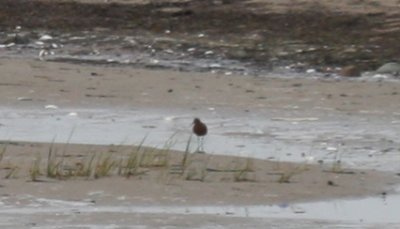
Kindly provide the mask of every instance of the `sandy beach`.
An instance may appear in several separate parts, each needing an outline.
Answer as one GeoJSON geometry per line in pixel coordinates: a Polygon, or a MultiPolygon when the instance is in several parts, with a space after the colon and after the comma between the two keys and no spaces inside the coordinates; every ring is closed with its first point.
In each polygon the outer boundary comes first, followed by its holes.
{"type": "MultiPolygon", "coordinates": [[[[323,164],[302,162],[291,164],[285,162],[191,153],[190,166],[180,174],[173,174],[173,168],[181,163],[183,152],[167,152],[168,162],[160,166],[142,166],[143,174],[128,176],[118,175],[118,162],[129,159],[129,153],[136,147],[130,146],[58,144],[52,151],[50,144],[15,142],[4,141],[1,145],[5,151],[1,163],[3,177],[0,190],[7,204],[28,195],[27,205],[36,199],[45,198],[51,200],[94,202],[95,206],[158,205],[165,206],[186,205],[266,205],[350,197],[380,196],[384,193],[392,193],[400,179],[395,171],[384,172],[373,170],[361,170],[344,166],[335,167],[333,163],[323,164]],[[91,170],[95,171],[109,154],[114,168],[108,174],[96,179],[93,172],[88,176],[63,175],[79,171],[92,155],[98,157],[91,170]],[[48,151],[54,152],[54,164],[62,163],[64,167],[57,167],[61,174],[49,179],[46,170],[49,163],[48,151]],[[40,167],[36,175],[39,182],[32,182],[32,170],[39,157],[40,167]],[[244,177],[238,178],[242,170],[244,177]],[[251,164],[247,171],[248,159],[251,164]]],[[[272,112],[275,117],[293,118],[302,117],[327,117],[344,114],[349,117],[362,116],[372,120],[397,120],[400,105],[389,101],[396,101],[398,84],[345,80],[335,81],[299,79],[278,79],[219,75],[199,73],[183,73],[168,71],[155,71],[132,69],[124,67],[109,67],[46,62],[34,60],[10,60],[2,59],[1,64],[3,77],[1,94],[2,106],[19,110],[46,110],[46,106],[52,105],[62,108],[105,108],[115,110],[122,110],[150,108],[167,109],[177,108],[193,115],[210,112],[210,108],[238,114],[264,115],[272,112]],[[288,112],[293,104],[297,106],[294,113],[288,112]]],[[[179,221],[190,226],[193,219],[186,218],[179,221]]],[[[3,124],[2,129],[9,133],[10,127],[3,124]]],[[[152,217],[146,221],[150,224],[154,224],[152,217]]],[[[189,133],[191,128],[188,120],[187,127],[189,133]]],[[[143,154],[154,152],[149,149],[143,154]]],[[[42,216],[49,213],[36,213],[42,216]]],[[[160,160],[156,157],[148,160],[160,160]]]]}
{"type": "MultiPolygon", "coordinates": [[[[75,1],[33,1],[30,5],[32,21],[18,17],[12,21],[9,13],[0,13],[0,45],[0,221],[0,228],[301,228],[397,228],[400,223],[389,211],[396,213],[400,180],[399,156],[400,146],[400,85],[396,77],[375,77],[373,72],[376,67],[396,58],[394,39],[398,31],[397,1],[362,1],[318,1],[211,1],[206,4],[193,1],[75,1]],[[191,123],[195,117],[201,118],[210,128],[205,140],[205,152],[196,152],[197,138],[191,135],[191,123]],[[340,77],[335,73],[347,64],[356,64],[363,72],[361,77],[340,77]],[[52,10],[43,21],[34,16],[40,9],[52,10]],[[247,28],[234,24],[241,17],[246,20],[247,28]],[[387,24],[378,31],[380,19],[387,24]],[[82,13],[89,15],[84,22],[80,21],[82,13]],[[274,26],[287,21],[286,27],[274,26]],[[91,3],[83,10],[81,3],[91,3]],[[150,19],[159,14],[159,21],[150,19]],[[323,32],[332,26],[337,29],[323,32]]],[[[17,9],[14,2],[3,2],[5,9],[17,9]]]]}

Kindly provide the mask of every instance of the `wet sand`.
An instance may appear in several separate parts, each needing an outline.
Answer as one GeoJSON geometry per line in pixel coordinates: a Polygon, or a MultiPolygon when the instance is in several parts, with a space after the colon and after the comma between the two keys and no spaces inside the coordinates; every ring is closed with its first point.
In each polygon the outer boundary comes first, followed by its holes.
{"type": "MultiPolygon", "coordinates": [[[[400,176],[397,164],[399,150],[400,84],[395,80],[381,80],[366,76],[355,78],[321,77],[327,68],[357,63],[365,70],[372,70],[393,58],[398,34],[397,1],[364,1],[362,5],[354,1],[295,1],[220,1],[212,1],[217,12],[195,2],[172,1],[146,6],[147,1],[118,1],[113,2],[144,5],[143,8],[99,5],[83,8],[74,3],[61,8],[43,0],[43,5],[32,3],[28,12],[44,13],[37,6],[53,9],[45,21],[34,15],[29,19],[24,14],[12,15],[5,9],[3,26],[12,34],[22,25],[22,34],[28,32],[27,41],[6,47],[13,40],[4,32],[4,54],[0,60],[0,102],[4,123],[0,123],[2,157],[0,163],[0,228],[160,228],[256,228],[265,227],[310,228],[396,228],[400,222],[370,221],[363,216],[357,220],[308,218],[306,210],[296,208],[296,203],[347,198],[377,197],[386,205],[387,196],[397,195],[400,176]],[[199,73],[168,70],[148,70],[110,63],[101,65],[75,64],[45,61],[51,57],[31,58],[42,49],[74,55],[96,51],[145,53],[152,57],[163,57],[165,50],[189,58],[204,58],[210,50],[214,59],[225,58],[253,63],[258,67],[270,69],[269,65],[295,63],[293,69],[315,68],[319,76],[311,74],[274,77],[268,74],[242,75],[226,70],[199,73]],[[138,151],[137,146],[99,144],[76,144],[77,138],[66,144],[50,144],[52,136],[72,132],[68,122],[62,130],[34,128],[28,131],[15,123],[30,120],[37,126],[49,125],[48,119],[35,119],[39,113],[57,121],[62,119],[57,111],[68,117],[80,117],[82,109],[92,122],[120,122],[124,125],[139,125],[137,136],[145,137],[148,130],[159,131],[156,126],[160,118],[167,121],[180,119],[162,127],[171,135],[177,130],[183,133],[178,149],[165,150],[167,146],[157,145],[158,149],[144,147],[138,151]],[[182,166],[184,146],[190,133],[190,121],[198,115],[210,125],[209,144],[223,146],[233,155],[240,155],[257,139],[265,139],[268,153],[276,148],[285,148],[273,158],[266,154],[269,160],[217,155],[223,150],[204,154],[190,153],[186,166],[182,166]],[[118,35],[117,43],[125,36],[133,37],[129,46],[115,48],[112,42],[101,47],[103,40],[90,47],[73,46],[71,50],[58,45],[79,35],[108,35],[110,29],[118,35]],[[135,151],[154,155],[130,174],[125,173],[130,154],[135,151]],[[318,160],[311,152],[319,147],[334,159],[342,159],[340,164],[318,160]],[[137,115],[149,114],[143,125],[138,118],[133,124],[122,122],[118,114],[137,115]],[[34,46],[42,34],[59,35],[56,46],[46,41],[34,46]],[[46,136],[39,131],[50,131],[45,143],[27,142],[33,136],[46,136]],[[226,22],[223,26],[214,26],[206,20],[199,24],[186,22],[195,21],[204,16],[215,23],[226,22]],[[368,158],[372,165],[365,169],[353,161],[368,158]],[[113,117],[94,117],[99,110],[110,111],[113,117]],[[83,172],[91,157],[95,158],[89,174],[83,172]],[[281,161],[293,155],[298,157],[296,164],[281,161]],[[118,16],[122,12],[125,18],[134,17],[126,26],[118,16]],[[81,16],[89,14],[90,8],[93,18],[82,23],[81,16]],[[149,50],[147,41],[162,36],[149,50]],[[245,19],[248,27],[237,27],[236,21],[245,19]],[[350,154],[353,160],[349,165],[346,157],[340,158],[343,152],[350,154]],[[270,206],[265,215],[260,215],[259,207],[270,206]],[[151,20],[154,12],[161,16],[158,20],[151,20]],[[258,44],[276,44],[272,49],[258,44]],[[147,120],[153,117],[151,111],[157,114],[155,121],[147,120]],[[49,160],[56,169],[49,171],[49,160]],[[278,22],[286,22],[287,27],[278,26],[278,22]],[[223,141],[233,136],[231,143],[223,141]],[[277,138],[282,145],[275,146],[277,138]],[[196,50],[193,54],[187,54],[191,49],[196,50]],[[57,175],[48,178],[49,172],[57,175]],[[291,211],[288,216],[281,211],[291,211]],[[12,141],[18,135],[18,141],[12,141]]],[[[19,5],[8,0],[9,9],[20,9],[19,5]]],[[[100,3],[105,1],[88,0],[81,2],[100,3]]],[[[67,135],[63,143],[71,141],[67,135]]]]}

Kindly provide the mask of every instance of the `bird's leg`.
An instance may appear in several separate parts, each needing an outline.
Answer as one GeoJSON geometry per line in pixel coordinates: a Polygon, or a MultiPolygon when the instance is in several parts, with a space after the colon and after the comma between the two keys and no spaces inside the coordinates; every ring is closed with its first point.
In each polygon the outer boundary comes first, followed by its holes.
{"type": "Polygon", "coordinates": [[[199,136],[197,136],[197,142],[198,146],[196,152],[199,152],[200,151],[201,143],[201,137],[199,136]]]}
{"type": "Polygon", "coordinates": [[[204,152],[204,136],[198,138],[200,139],[199,151],[204,152]]]}
{"type": "Polygon", "coordinates": [[[198,135],[197,140],[198,145],[197,150],[196,152],[201,153],[199,152],[204,152],[204,136],[199,136],[198,135]]]}

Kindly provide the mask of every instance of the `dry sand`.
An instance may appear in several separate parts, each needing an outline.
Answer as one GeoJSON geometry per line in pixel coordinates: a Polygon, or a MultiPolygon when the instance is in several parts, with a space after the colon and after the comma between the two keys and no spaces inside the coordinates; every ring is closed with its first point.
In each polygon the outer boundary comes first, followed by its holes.
{"type": "Polygon", "coordinates": [[[299,201],[329,199],[341,197],[359,197],[369,195],[379,195],[390,190],[400,179],[393,174],[375,171],[352,170],[326,165],[295,164],[225,156],[221,156],[193,153],[189,155],[184,167],[182,167],[183,154],[179,152],[155,151],[149,148],[143,150],[144,157],[136,173],[128,176],[125,171],[131,152],[136,152],[137,147],[119,146],[67,145],[63,144],[56,144],[52,149],[53,154],[52,159],[48,160],[49,144],[29,143],[2,143],[3,147],[7,147],[1,163],[1,177],[11,177],[2,181],[3,186],[0,190],[3,195],[17,196],[27,194],[42,198],[73,200],[81,200],[90,199],[90,193],[95,191],[105,193],[95,200],[100,205],[116,205],[117,197],[124,196],[124,204],[163,204],[169,205],[180,204],[185,205],[268,204],[291,203],[299,201]],[[48,178],[47,166],[49,161],[51,165],[58,165],[57,169],[58,173],[55,178],[48,178]],[[107,174],[100,175],[106,158],[111,158],[108,162],[112,167],[107,174]],[[79,173],[87,170],[81,168],[87,166],[93,155],[95,155],[88,177],[79,173]],[[32,175],[36,167],[40,170],[35,178],[32,175]],[[39,167],[35,166],[35,160],[39,163],[39,167]],[[166,156],[166,163],[162,162],[166,156]]]}
{"type": "Polygon", "coordinates": [[[46,62],[31,60],[13,60],[1,59],[0,63],[2,78],[0,96],[0,101],[3,106],[26,108],[42,108],[48,104],[56,104],[60,107],[103,108],[122,108],[127,109],[140,107],[157,108],[181,108],[189,110],[206,110],[210,107],[231,108],[239,112],[256,112],[275,111],[284,115],[287,108],[294,106],[304,114],[311,113],[318,114],[322,112],[355,115],[360,114],[383,118],[388,117],[395,119],[400,114],[400,104],[395,102],[400,100],[400,85],[392,82],[371,82],[360,80],[344,79],[340,80],[330,79],[283,79],[263,77],[247,77],[231,75],[195,73],[167,71],[134,69],[130,67],[109,67],[46,62]]]}

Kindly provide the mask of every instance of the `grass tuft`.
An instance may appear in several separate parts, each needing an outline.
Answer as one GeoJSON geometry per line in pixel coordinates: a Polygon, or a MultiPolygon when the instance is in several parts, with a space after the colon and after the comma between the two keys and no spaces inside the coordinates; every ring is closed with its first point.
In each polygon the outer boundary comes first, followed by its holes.
{"type": "Polygon", "coordinates": [[[248,157],[249,158],[246,158],[243,168],[236,169],[236,172],[234,172],[234,181],[237,182],[254,182],[256,181],[255,176],[254,162],[253,159],[248,157]]]}
{"type": "Polygon", "coordinates": [[[293,181],[291,181],[294,176],[299,174],[308,169],[303,166],[296,166],[295,168],[289,169],[281,173],[281,174],[277,181],[279,183],[290,183],[293,181]]]}
{"type": "Polygon", "coordinates": [[[17,176],[17,173],[19,169],[17,166],[14,166],[10,168],[7,173],[4,177],[5,179],[9,179],[14,178],[17,176]]]}
{"type": "MultiPolygon", "coordinates": [[[[167,140],[162,149],[151,149],[144,147],[145,137],[138,146],[131,147],[123,147],[121,146],[116,149],[103,152],[88,152],[77,154],[75,158],[73,155],[66,155],[66,146],[60,149],[64,156],[58,155],[59,146],[55,144],[54,138],[48,149],[47,155],[44,153],[39,154],[32,163],[29,169],[29,176],[31,181],[39,181],[41,176],[54,179],[64,180],[74,178],[98,179],[109,176],[120,176],[128,178],[132,176],[139,176],[157,172],[163,175],[161,178],[165,181],[169,181],[174,178],[192,181],[199,181],[203,182],[207,179],[215,179],[215,178],[237,182],[256,182],[256,172],[254,159],[250,158],[237,158],[227,163],[223,163],[210,161],[211,156],[204,154],[191,153],[190,148],[193,135],[190,135],[187,141],[185,150],[183,154],[171,155],[171,149],[174,143],[173,136],[167,140]]],[[[278,181],[281,183],[289,183],[292,177],[301,170],[294,170],[283,173],[278,181]]],[[[10,166],[5,177],[8,179],[15,175],[19,168],[10,166]]],[[[0,152],[0,160],[5,151],[5,146],[0,152]]]]}
{"type": "Polygon", "coordinates": [[[38,177],[42,175],[41,172],[40,166],[41,164],[41,157],[39,153],[38,155],[34,161],[31,168],[29,172],[31,181],[37,182],[38,181],[39,181],[38,177]]]}
{"type": "Polygon", "coordinates": [[[87,178],[91,177],[94,172],[93,165],[93,163],[96,157],[96,154],[94,153],[89,153],[89,155],[83,160],[75,163],[73,167],[74,167],[73,171],[75,172],[70,173],[71,176],[82,177],[87,177],[87,178]]]}
{"type": "Polygon", "coordinates": [[[5,154],[7,150],[8,145],[8,141],[7,143],[5,143],[0,151],[0,163],[4,157],[5,154]]]}
{"type": "Polygon", "coordinates": [[[184,153],[183,160],[182,158],[181,165],[183,170],[185,169],[187,165],[190,152],[190,148],[191,140],[193,135],[191,134],[188,139],[184,153]]]}
{"type": "MultiPolygon", "coordinates": [[[[94,178],[98,179],[99,178],[108,176],[113,169],[115,167],[116,163],[113,159],[112,161],[111,153],[103,158],[104,157],[100,156],[97,162],[94,174],[94,178]]],[[[90,170],[90,167],[89,168],[90,170]]]]}
{"type": "Polygon", "coordinates": [[[292,176],[293,177],[296,173],[294,171],[291,171],[287,172],[283,172],[279,178],[278,181],[278,183],[291,183],[292,176]]]}
{"type": "Polygon", "coordinates": [[[62,175],[59,168],[60,168],[60,165],[63,164],[63,160],[57,162],[56,159],[56,152],[54,146],[54,139],[49,148],[47,162],[46,176],[50,178],[55,178],[59,177],[59,179],[62,175]]]}
{"type": "Polygon", "coordinates": [[[140,152],[136,150],[133,150],[129,155],[126,164],[127,165],[123,167],[123,175],[128,178],[131,176],[136,175],[138,170],[140,159],[140,152]]]}

